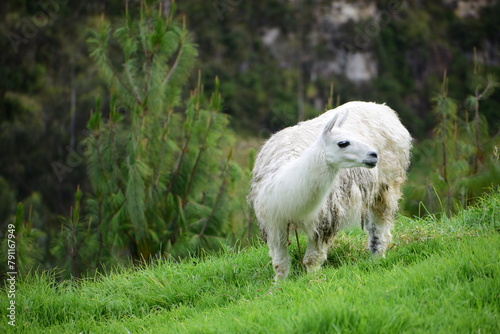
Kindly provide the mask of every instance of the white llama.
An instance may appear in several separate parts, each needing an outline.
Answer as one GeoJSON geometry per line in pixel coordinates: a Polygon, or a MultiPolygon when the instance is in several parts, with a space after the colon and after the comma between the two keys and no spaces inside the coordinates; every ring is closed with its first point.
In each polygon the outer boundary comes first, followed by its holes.
{"type": "Polygon", "coordinates": [[[272,136],[262,147],[256,158],[248,199],[255,211],[263,237],[267,240],[277,281],[286,278],[289,272],[290,262],[288,251],[288,230],[291,224],[307,234],[308,242],[303,262],[308,271],[318,270],[326,259],[328,248],[332,245],[333,238],[340,229],[358,223],[369,232],[368,247],[373,254],[383,256],[392,238],[391,233],[394,215],[398,207],[398,201],[401,196],[401,186],[405,179],[410,157],[411,136],[392,109],[384,105],[364,102],[350,102],[310,120],[282,130],[272,136]]]}

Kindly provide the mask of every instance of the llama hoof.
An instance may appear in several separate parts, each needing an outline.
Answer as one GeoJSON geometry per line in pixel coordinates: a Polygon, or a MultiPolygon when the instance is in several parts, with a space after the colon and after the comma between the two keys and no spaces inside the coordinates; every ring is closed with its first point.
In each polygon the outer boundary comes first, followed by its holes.
{"type": "Polygon", "coordinates": [[[274,267],[275,275],[275,279],[274,277],[275,282],[283,281],[284,280],[288,277],[289,271],[289,267],[283,268],[283,266],[275,265],[274,267]]]}
{"type": "Polygon", "coordinates": [[[288,276],[288,273],[284,274],[286,273],[276,273],[274,279],[274,283],[277,284],[281,282],[285,281],[288,276]]]}
{"type": "Polygon", "coordinates": [[[281,276],[275,275],[274,280],[274,284],[278,284],[284,281],[285,281],[286,277],[287,276],[281,276]]]}
{"type": "Polygon", "coordinates": [[[378,260],[385,258],[385,252],[376,252],[371,254],[371,259],[375,261],[378,260]]]}
{"type": "Polygon", "coordinates": [[[304,262],[304,263],[307,273],[311,273],[316,272],[320,270],[322,266],[319,264],[318,263],[304,262]]]}

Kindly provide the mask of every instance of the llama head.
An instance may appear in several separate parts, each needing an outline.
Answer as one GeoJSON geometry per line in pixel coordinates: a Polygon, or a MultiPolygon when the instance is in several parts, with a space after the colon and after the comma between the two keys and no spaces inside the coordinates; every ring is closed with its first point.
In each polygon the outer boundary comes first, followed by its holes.
{"type": "Polygon", "coordinates": [[[324,152],[327,164],[332,167],[337,168],[363,167],[370,168],[374,168],[378,161],[378,153],[373,147],[363,142],[361,138],[357,134],[341,128],[348,116],[348,112],[343,113],[335,115],[325,126],[321,136],[321,140],[324,145],[324,152]]]}

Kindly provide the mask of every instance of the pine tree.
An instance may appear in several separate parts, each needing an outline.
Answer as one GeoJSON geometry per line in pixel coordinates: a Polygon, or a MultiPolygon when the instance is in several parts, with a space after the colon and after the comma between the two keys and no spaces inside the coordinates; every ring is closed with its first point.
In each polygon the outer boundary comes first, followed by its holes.
{"type": "Polygon", "coordinates": [[[184,24],[180,25],[174,20],[175,8],[167,14],[142,1],[139,17],[134,19],[126,10],[124,24],[114,29],[103,19],[100,27],[88,41],[92,54],[108,84],[109,92],[109,114],[104,113],[100,98],[96,98],[96,106],[87,124],[91,134],[87,140],[87,168],[92,187],[86,207],[95,230],[97,243],[94,256],[97,262],[122,262],[129,256],[136,260],[147,259],[157,255],[182,256],[204,249],[216,249],[228,234],[244,200],[231,196],[243,176],[242,170],[232,161],[231,146],[234,140],[225,115],[221,113],[221,99],[218,79],[210,99],[205,98],[199,75],[197,86],[183,104],[183,93],[197,53],[184,24]]]}
{"type": "Polygon", "coordinates": [[[434,129],[434,138],[419,145],[415,151],[415,170],[410,177],[410,183],[406,189],[406,209],[417,213],[415,208],[418,204],[418,213],[421,214],[420,203],[424,204],[426,213],[435,213],[440,212],[449,216],[458,210],[466,207],[479,195],[490,188],[497,186],[500,175],[500,164],[494,152],[498,142],[498,134],[492,137],[489,136],[488,124],[479,112],[480,102],[488,98],[498,85],[495,78],[491,75],[484,74],[476,61],[470,83],[473,93],[466,97],[462,109],[457,102],[448,95],[448,80],[445,73],[439,94],[433,100],[435,106],[433,111],[436,116],[438,123],[434,129]],[[468,116],[472,111],[473,117],[468,116]]]}
{"type": "Polygon", "coordinates": [[[87,220],[82,218],[82,209],[81,205],[83,193],[78,186],[74,196],[74,203],[70,210],[69,217],[60,217],[61,224],[61,228],[58,234],[58,237],[54,239],[51,249],[52,254],[56,255],[61,261],[60,266],[70,268],[69,272],[62,275],[66,277],[70,275],[75,278],[81,277],[84,269],[95,269],[95,265],[92,261],[96,244],[96,238],[95,229],[92,225],[92,216],[87,220]]]}
{"type": "Polygon", "coordinates": [[[16,210],[15,216],[10,224],[6,224],[5,238],[0,243],[0,256],[5,259],[6,265],[0,271],[0,276],[4,276],[6,272],[16,272],[17,274],[25,276],[31,271],[37,269],[43,256],[43,252],[38,241],[46,235],[43,232],[33,226],[32,214],[33,210],[32,206],[29,202],[34,200],[27,199],[28,204],[18,203],[16,210]]]}

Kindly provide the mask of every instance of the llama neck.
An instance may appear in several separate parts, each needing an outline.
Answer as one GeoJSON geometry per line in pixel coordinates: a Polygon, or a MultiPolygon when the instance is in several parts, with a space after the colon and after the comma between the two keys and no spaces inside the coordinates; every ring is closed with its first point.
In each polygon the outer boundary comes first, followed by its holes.
{"type": "Polygon", "coordinates": [[[280,205],[282,210],[283,218],[289,217],[288,220],[305,220],[313,218],[317,215],[331,190],[333,183],[338,172],[338,168],[333,168],[327,165],[322,144],[319,140],[308,148],[297,158],[284,167],[280,174],[280,186],[275,190],[279,191],[280,205]]]}

